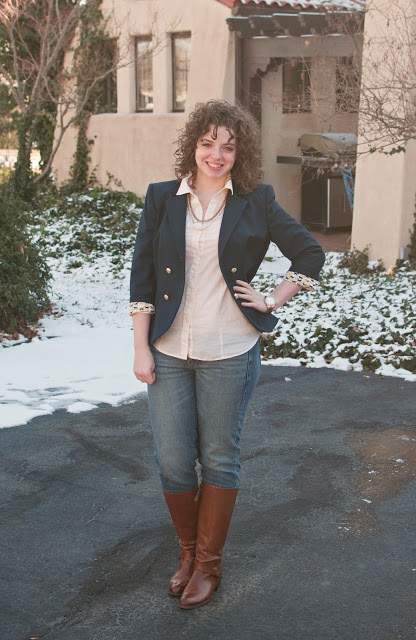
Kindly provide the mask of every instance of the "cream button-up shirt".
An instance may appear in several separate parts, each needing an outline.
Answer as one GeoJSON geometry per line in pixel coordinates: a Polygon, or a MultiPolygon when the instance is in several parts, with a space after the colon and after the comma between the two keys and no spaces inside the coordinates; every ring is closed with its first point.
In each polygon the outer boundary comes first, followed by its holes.
{"type": "MultiPolygon", "coordinates": [[[[218,243],[223,211],[213,221],[202,224],[195,224],[188,208],[186,226],[185,288],[180,306],[171,327],[154,342],[154,347],[162,353],[182,359],[190,358],[208,361],[225,359],[243,354],[254,346],[261,334],[242,313],[233,299],[220,270],[218,254],[218,243]]],[[[205,214],[207,220],[213,216],[220,207],[228,190],[233,193],[232,181],[230,177],[223,188],[212,197],[205,214]]],[[[176,195],[191,194],[191,202],[194,213],[201,220],[203,215],[202,205],[184,177],[176,195]]]]}

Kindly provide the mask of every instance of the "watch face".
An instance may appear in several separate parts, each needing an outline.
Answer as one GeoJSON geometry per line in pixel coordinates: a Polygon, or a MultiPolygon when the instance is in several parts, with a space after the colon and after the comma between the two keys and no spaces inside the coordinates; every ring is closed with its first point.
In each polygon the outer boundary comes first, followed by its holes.
{"type": "Polygon", "coordinates": [[[275,306],[275,299],[271,296],[266,296],[265,299],[267,307],[272,308],[275,306]]]}

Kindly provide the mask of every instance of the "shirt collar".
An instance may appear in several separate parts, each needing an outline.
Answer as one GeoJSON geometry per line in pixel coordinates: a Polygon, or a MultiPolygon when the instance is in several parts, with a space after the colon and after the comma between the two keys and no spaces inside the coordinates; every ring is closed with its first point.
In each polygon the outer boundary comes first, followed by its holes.
{"type": "MultiPolygon", "coordinates": [[[[177,192],[176,195],[181,195],[189,193],[195,196],[195,194],[191,186],[189,185],[188,180],[190,176],[188,175],[181,180],[181,183],[177,192]]],[[[231,176],[229,176],[224,186],[218,193],[219,193],[224,189],[229,189],[232,195],[233,193],[233,185],[231,176]]]]}

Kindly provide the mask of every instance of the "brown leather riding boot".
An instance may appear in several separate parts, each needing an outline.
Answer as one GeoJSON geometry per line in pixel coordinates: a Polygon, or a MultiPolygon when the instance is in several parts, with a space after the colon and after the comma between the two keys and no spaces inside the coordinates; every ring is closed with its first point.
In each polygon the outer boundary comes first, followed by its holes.
{"type": "Polygon", "coordinates": [[[199,503],[198,500],[198,486],[194,489],[186,492],[176,493],[171,493],[163,492],[170,514],[174,526],[179,539],[179,544],[181,551],[179,558],[179,566],[169,582],[169,593],[173,596],[180,596],[191,577],[193,572],[196,549],[197,529],[199,503]]]}
{"type": "Polygon", "coordinates": [[[196,557],[192,576],[182,594],[179,606],[183,609],[191,609],[205,604],[211,597],[219,584],[221,576],[221,568],[222,550],[225,542],[237,495],[238,488],[220,488],[203,482],[200,500],[198,522],[196,557]]]}

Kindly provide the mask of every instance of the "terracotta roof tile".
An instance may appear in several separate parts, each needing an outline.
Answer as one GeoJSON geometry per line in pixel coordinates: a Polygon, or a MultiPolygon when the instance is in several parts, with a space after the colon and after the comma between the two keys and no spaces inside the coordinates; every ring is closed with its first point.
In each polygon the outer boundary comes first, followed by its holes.
{"type": "Polygon", "coordinates": [[[315,10],[342,10],[346,11],[365,10],[365,0],[218,0],[229,7],[248,6],[253,6],[279,8],[306,10],[310,9],[315,10]]]}

